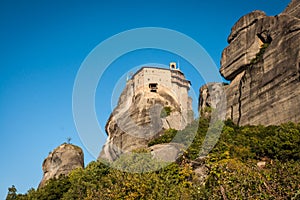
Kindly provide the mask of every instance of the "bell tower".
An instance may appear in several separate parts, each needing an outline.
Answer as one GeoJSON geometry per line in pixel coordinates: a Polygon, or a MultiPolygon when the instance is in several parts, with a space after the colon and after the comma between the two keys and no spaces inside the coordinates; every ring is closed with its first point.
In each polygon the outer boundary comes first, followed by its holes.
{"type": "Polygon", "coordinates": [[[170,70],[177,70],[177,63],[175,62],[170,62],[170,65],[169,63],[170,70]]]}

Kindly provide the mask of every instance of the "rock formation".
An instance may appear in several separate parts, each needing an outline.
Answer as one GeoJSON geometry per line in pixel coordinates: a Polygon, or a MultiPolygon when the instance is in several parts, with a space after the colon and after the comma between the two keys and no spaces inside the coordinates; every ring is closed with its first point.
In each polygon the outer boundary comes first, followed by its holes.
{"type": "MultiPolygon", "coordinates": [[[[277,16],[266,16],[262,11],[255,11],[240,18],[236,24],[234,25],[228,38],[229,46],[224,49],[222,56],[220,72],[224,78],[232,82],[226,87],[227,107],[226,117],[232,119],[236,124],[243,125],[249,124],[256,125],[261,124],[266,125],[275,124],[279,124],[290,121],[296,122],[300,122],[300,19],[300,1],[293,0],[285,10],[277,16]]],[[[200,110],[204,109],[202,108],[200,104],[200,110]]]]}
{"type": "Polygon", "coordinates": [[[166,144],[158,144],[150,147],[153,158],[159,160],[166,162],[172,162],[176,161],[179,156],[183,154],[182,148],[183,150],[184,148],[184,146],[176,143],[168,143],[166,144]]]}
{"type": "MultiPolygon", "coordinates": [[[[171,128],[180,129],[184,128],[186,124],[190,123],[193,117],[189,118],[185,121],[183,115],[184,111],[182,103],[186,103],[186,107],[191,111],[191,102],[186,93],[185,102],[184,100],[180,102],[173,90],[159,83],[158,88],[149,88],[152,84],[142,84],[141,89],[135,89],[137,84],[133,78],[127,81],[126,86],[119,99],[117,107],[115,108],[108,121],[105,128],[108,135],[108,139],[99,156],[99,159],[105,159],[111,161],[113,161],[119,157],[122,153],[129,152],[135,149],[146,148],[149,141],[154,138],[164,133],[164,130],[171,128]]],[[[160,80],[166,77],[157,76],[153,77],[160,80]]],[[[164,73],[167,69],[159,69],[164,71],[159,73],[164,73]]],[[[185,95],[181,95],[181,100],[185,95]]]]}
{"type": "Polygon", "coordinates": [[[226,97],[225,96],[225,88],[224,83],[209,83],[205,85],[204,85],[200,88],[198,106],[200,115],[204,117],[211,117],[211,116],[213,109],[219,108],[218,109],[213,111],[219,112],[218,115],[219,113],[218,119],[224,119],[224,117],[226,109],[226,103],[224,103],[226,97]]]}
{"type": "Polygon", "coordinates": [[[48,156],[44,161],[42,167],[44,173],[43,178],[39,184],[39,188],[44,186],[48,180],[53,178],[57,178],[61,175],[66,175],[70,173],[73,169],[78,168],[83,168],[84,166],[84,158],[82,149],[80,147],[70,144],[62,144],[51,152],[48,156]]]}

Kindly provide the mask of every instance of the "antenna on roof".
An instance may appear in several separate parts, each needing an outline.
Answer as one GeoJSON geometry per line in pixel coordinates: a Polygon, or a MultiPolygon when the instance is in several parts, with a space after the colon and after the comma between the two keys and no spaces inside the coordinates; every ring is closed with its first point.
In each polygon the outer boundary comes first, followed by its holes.
{"type": "Polygon", "coordinates": [[[180,70],[180,63],[181,62],[177,61],[178,65],[178,70],[180,70]]]}

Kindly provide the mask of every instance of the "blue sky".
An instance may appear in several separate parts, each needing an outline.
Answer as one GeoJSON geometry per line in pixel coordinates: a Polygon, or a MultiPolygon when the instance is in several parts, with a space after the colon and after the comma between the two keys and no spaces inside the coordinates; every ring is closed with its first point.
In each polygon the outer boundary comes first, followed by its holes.
{"type": "MultiPolygon", "coordinates": [[[[32,187],[36,188],[42,177],[42,171],[41,166],[44,159],[55,147],[66,141],[66,137],[72,137],[72,143],[84,148],[86,164],[94,159],[88,152],[80,140],[74,124],[72,112],[72,91],[77,72],[85,58],[99,43],[112,36],[126,30],[143,27],[162,27],[178,31],[187,35],[203,46],[219,67],[221,51],[227,46],[227,38],[234,23],[242,16],[254,10],[263,10],[269,15],[275,15],[281,12],[289,2],[288,0],[253,0],[249,1],[231,0],[218,0],[202,1],[198,0],[172,1],[163,0],[97,1],[85,1],[69,0],[65,1],[29,0],[25,1],[3,0],[0,3],[0,108],[0,157],[1,161],[0,176],[0,198],[4,198],[7,192],[7,188],[14,184],[20,192],[24,193],[32,187]]],[[[119,78],[140,64],[149,63],[159,63],[168,65],[171,60],[179,61],[187,77],[193,81],[193,85],[195,92],[199,89],[201,82],[197,77],[193,77],[193,69],[184,59],[166,52],[146,50],[129,53],[114,62],[119,68],[108,69],[97,90],[96,99],[96,110],[100,126],[104,126],[111,111],[111,93],[119,78]]]]}

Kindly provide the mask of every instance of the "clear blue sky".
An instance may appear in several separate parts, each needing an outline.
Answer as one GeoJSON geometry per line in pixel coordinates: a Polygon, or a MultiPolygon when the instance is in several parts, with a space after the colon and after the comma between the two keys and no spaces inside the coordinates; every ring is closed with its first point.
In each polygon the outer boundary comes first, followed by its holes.
{"type": "MultiPolygon", "coordinates": [[[[14,184],[20,192],[24,193],[32,187],[36,188],[42,177],[42,171],[41,166],[44,159],[55,147],[66,141],[66,137],[72,137],[72,143],[82,147],[85,154],[85,162],[87,163],[94,159],[86,150],[79,139],[73,120],[72,109],[72,94],[73,84],[78,70],[82,62],[92,49],[102,41],[120,32],[130,29],[142,27],[162,27],[172,29],[186,34],[202,45],[219,67],[221,52],[227,44],[227,37],[233,24],[243,15],[254,10],[263,10],[269,15],[275,15],[281,12],[290,0],[253,0],[249,1],[233,0],[212,0],[208,1],[192,0],[167,0],[103,1],[85,1],[69,0],[65,1],[31,0],[22,1],[8,0],[1,0],[0,5],[0,135],[0,158],[1,162],[0,175],[0,198],[4,198],[7,192],[7,188],[14,184]]],[[[157,52],[153,54],[149,51],[139,55],[139,52],[133,53],[122,61],[128,65],[121,66],[123,72],[130,70],[130,65],[137,65],[147,62],[151,63],[155,62],[166,64],[172,59],[172,55],[157,52]]],[[[110,106],[105,106],[100,103],[96,103],[97,112],[105,107],[102,113],[97,113],[99,124],[103,127],[111,111],[110,106]]],[[[109,87],[103,90],[97,90],[96,102],[110,101],[113,88],[109,87]]],[[[108,71],[106,77],[115,77],[103,79],[107,85],[114,85],[121,74],[114,70],[108,71]]],[[[186,68],[186,77],[192,79],[193,72],[186,68]]],[[[193,84],[194,90],[198,90],[200,81],[194,80],[193,84]]],[[[184,60],[180,65],[184,68],[184,60]]]]}

